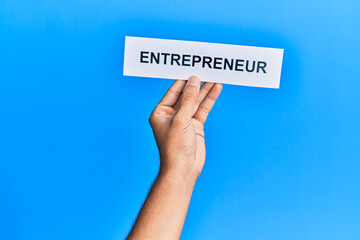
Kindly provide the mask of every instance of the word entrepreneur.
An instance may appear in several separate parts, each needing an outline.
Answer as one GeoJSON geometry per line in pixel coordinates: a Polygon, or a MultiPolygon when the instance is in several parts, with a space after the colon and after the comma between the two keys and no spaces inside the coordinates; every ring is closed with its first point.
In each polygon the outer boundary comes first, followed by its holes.
{"type": "Polygon", "coordinates": [[[144,51],[140,51],[140,63],[161,64],[168,65],[166,64],[181,66],[186,66],[190,67],[200,66],[203,68],[230,70],[239,71],[253,72],[260,73],[258,72],[266,73],[265,69],[267,65],[265,61],[254,61],[239,59],[232,59],[217,57],[202,56],[194,55],[167,53],[157,53],[144,51]]]}

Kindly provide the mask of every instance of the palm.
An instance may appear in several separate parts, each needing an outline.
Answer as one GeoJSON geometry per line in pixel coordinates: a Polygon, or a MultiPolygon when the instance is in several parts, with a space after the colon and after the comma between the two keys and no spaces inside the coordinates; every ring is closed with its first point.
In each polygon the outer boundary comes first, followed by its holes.
{"type": "Polygon", "coordinates": [[[196,119],[193,118],[192,121],[192,125],[193,125],[196,137],[196,156],[194,165],[195,171],[196,171],[200,173],[204,165],[205,161],[206,154],[205,143],[204,135],[203,124],[196,119]]]}
{"type": "MultiPolygon", "coordinates": [[[[181,133],[182,136],[177,135],[182,138],[185,143],[187,148],[192,148],[188,151],[194,151],[195,159],[194,163],[194,167],[196,172],[201,172],[203,166],[205,161],[206,151],[205,149],[204,128],[203,124],[195,118],[190,119],[190,126],[184,129],[185,131],[181,133]]],[[[171,121],[173,117],[176,112],[177,108],[165,106],[162,106],[157,113],[159,120],[160,118],[162,123],[160,128],[164,129],[168,126],[170,126],[171,121]]]]}
{"type": "Polygon", "coordinates": [[[200,174],[204,164],[206,155],[204,135],[204,126],[207,116],[217,97],[220,94],[222,86],[220,84],[206,83],[200,89],[193,105],[188,106],[188,112],[181,111],[182,105],[182,92],[185,82],[180,81],[176,81],[155,109],[150,118],[150,122],[152,126],[158,147],[161,155],[165,155],[167,160],[167,164],[175,164],[171,159],[179,158],[186,159],[187,163],[197,175],[200,174]],[[177,121],[180,117],[181,121],[177,121]],[[189,118],[183,116],[187,115],[189,118]],[[170,155],[173,157],[168,157],[170,155]]]}

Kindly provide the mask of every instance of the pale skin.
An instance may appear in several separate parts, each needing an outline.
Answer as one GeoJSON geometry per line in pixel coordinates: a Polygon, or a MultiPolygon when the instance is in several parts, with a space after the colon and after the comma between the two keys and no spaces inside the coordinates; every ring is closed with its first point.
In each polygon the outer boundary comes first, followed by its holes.
{"type": "Polygon", "coordinates": [[[177,80],[169,89],[152,113],[149,119],[159,151],[160,157],[160,169],[157,177],[152,187],[132,229],[128,236],[127,240],[171,240],[180,239],[181,234],[187,213],[193,190],[196,182],[204,166],[206,153],[205,149],[204,130],[204,125],[208,115],[217,99],[222,89],[222,85],[217,83],[205,83],[200,87],[201,83],[199,77],[193,76],[186,80],[177,80]]]}

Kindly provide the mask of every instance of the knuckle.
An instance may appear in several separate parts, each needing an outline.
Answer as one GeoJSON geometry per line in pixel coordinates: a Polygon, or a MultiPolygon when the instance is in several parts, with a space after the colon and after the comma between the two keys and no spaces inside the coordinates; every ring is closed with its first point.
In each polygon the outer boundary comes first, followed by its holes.
{"type": "Polygon", "coordinates": [[[175,115],[172,120],[171,123],[174,125],[183,125],[185,123],[185,119],[181,116],[179,115],[175,115]]]}
{"type": "Polygon", "coordinates": [[[148,120],[149,123],[152,127],[153,123],[154,119],[153,120],[153,115],[150,115],[150,116],[148,120]]]}
{"type": "Polygon", "coordinates": [[[210,95],[207,96],[210,102],[215,103],[215,102],[217,99],[217,97],[210,94],[210,95]]]}
{"type": "Polygon", "coordinates": [[[200,111],[206,114],[210,112],[211,111],[211,107],[209,106],[205,106],[207,105],[203,106],[200,108],[200,111]]]}
{"type": "Polygon", "coordinates": [[[183,96],[183,100],[188,101],[194,99],[196,96],[196,89],[188,89],[188,91],[184,91],[183,96]]]}
{"type": "Polygon", "coordinates": [[[151,114],[148,120],[151,126],[155,123],[155,114],[157,110],[156,107],[153,112],[151,114]]]}
{"type": "Polygon", "coordinates": [[[214,85],[215,84],[204,84],[203,87],[206,91],[210,91],[214,85]]]}
{"type": "Polygon", "coordinates": [[[170,88],[169,91],[169,93],[176,97],[179,97],[181,93],[180,91],[176,91],[170,88]]]}

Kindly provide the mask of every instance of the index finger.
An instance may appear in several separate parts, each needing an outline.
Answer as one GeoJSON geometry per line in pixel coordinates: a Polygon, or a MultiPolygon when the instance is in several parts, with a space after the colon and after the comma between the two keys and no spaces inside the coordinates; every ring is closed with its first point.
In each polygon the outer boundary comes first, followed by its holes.
{"type": "Polygon", "coordinates": [[[161,100],[158,105],[161,106],[167,106],[172,107],[177,101],[185,85],[186,81],[184,80],[176,80],[168,90],[161,100]]]}

